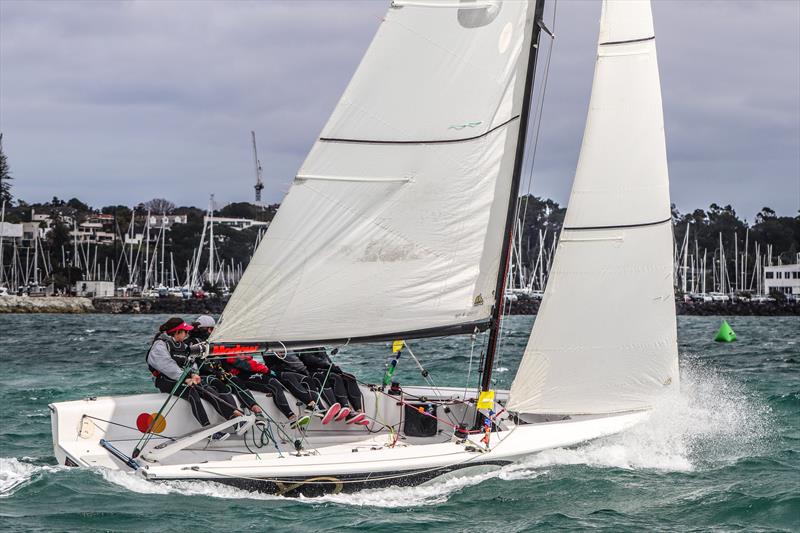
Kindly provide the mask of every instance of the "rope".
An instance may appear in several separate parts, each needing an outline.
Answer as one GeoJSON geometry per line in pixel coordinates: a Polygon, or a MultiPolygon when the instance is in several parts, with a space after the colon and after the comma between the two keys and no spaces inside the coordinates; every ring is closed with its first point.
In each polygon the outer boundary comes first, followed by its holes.
{"type": "MultiPolygon", "coordinates": [[[[263,417],[267,419],[268,423],[273,423],[277,426],[278,432],[290,442],[294,442],[295,439],[284,430],[281,424],[276,421],[268,414],[267,410],[263,408],[253,396],[253,398],[258,406],[261,408],[263,417]]],[[[248,392],[250,391],[245,391],[234,382],[230,380],[228,383],[241,392],[248,392]]],[[[277,443],[277,440],[273,437],[272,439],[279,453],[282,453],[277,443]]],[[[301,441],[305,441],[305,437],[301,433],[301,441]]],[[[255,431],[252,437],[255,438],[255,431]]],[[[246,441],[246,436],[244,440],[246,441]]]]}
{"type": "MultiPolygon", "coordinates": [[[[103,419],[86,414],[82,417],[94,420],[121,427],[135,431],[140,431],[139,428],[103,419]]],[[[164,435],[158,435],[160,437],[174,441],[178,440],[176,438],[164,435]]],[[[107,439],[105,439],[109,442],[124,441],[129,441],[133,439],[115,439],[114,441],[107,439]]],[[[94,426],[104,431],[105,429],[93,422],[94,426]]]]}
{"type": "MultiPolygon", "coordinates": [[[[434,393],[440,396],[444,396],[435,384],[432,377],[430,377],[430,373],[424,368],[418,359],[413,352],[410,346],[405,341],[405,346],[408,350],[409,353],[419,368],[423,377],[430,386],[434,393]]],[[[451,415],[447,411],[446,413],[450,421],[454,423],[455,421],[451,415]]]]}
{"type": "MultiPolygon", "coordinates": [[[[417,407],[404,401],[401,397],[389,394],[376,388],[372,388],[373,392],[383,394],[383,395],[393,399],[400,404],[411,408],[416,411],[421,413],[457,430],[461,431],[461,428],[457,425],[426,412],[422,413],[417,407]]],[[[481,430],[465,431],[465,433],[480,433],[483,431],[481,430]]],[[[369,384],[356,380],[360,384],[367,386],[371,385],[369,384]]],[[[429,403],[436,404],[438,403],[434,400],[430,400],[429,403]]],[[[384,424],[385,428],[390,426],[384,424]]]]}
{"type": "MultiPolygon", "coordinates": [[[[152,437],[153,432],[152,431],[155,425],[169,401],[170,401],[178,388],[186,378],[192,367],[192,360],[190,359],[179,378],[176,382],[170,393],[155,416],[152,420],[146,431],[140,439],[134,449],[132,457],[136,458],[139,454],[142,448],[147,445],[152,437]]],[[[175,398],[176,402],[187,388],[184,388],[175,398]]]]}

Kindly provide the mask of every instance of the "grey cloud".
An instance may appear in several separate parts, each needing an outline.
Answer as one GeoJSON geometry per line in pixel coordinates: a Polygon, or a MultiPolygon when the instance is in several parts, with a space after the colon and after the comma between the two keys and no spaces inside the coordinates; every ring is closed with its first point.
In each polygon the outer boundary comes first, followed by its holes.
{"type": "MultiPolygon", "coordinates": [[[[139,202],[154,196],[167,196],[179,203],[206,204],[209,192],[226,202],[253,198],[249,130],[256,129],[269,200],[279,201],[362,57],[389,3],[384,1],[82,2],[1,0],[0,5],[0,127],[15,177],[15,194],[33,201],[53,196],[79,196],[94,204],[139,202]]],[[[655,1],[654,12],[661,70],[673,198],[683,210],[706,206],[712,201],[731,203],[749,218],[764,204],[791,215],[800,203],[800,2],[655,1]]],[[[532,192],[566,202],[580,146],[593,73],[599,2],[559,1],[555,43],[532,192]]]]}

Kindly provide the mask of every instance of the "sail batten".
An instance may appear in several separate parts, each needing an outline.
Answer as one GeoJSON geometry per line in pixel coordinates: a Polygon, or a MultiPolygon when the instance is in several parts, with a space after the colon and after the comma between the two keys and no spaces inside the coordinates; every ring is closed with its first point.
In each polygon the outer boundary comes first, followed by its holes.
{"type": "Polygon", "coordinates": [[[484,9],[390,9],[338,105],[312,148],[224,312],[212,339],[213,343],[264,342],[301,343],[334,339],[375,339],[405,332],[469,332],[488,321],[496,299],[495,290],[519,133],[533,23],[533,8],[528,2],[497,2],[484,9]]]}
{"type": "Polygon", "coordinates": [[[672,231],[668,176],[660,87],[649,0],[607,0],[603,1],[597,60],[584,136],[564,224],[538,315],[510,394],[508,409],[524,413],[565,415],[576,414],[606,414],[650,408],[660,395],[678,390],[677,340],[673,282],[672,231]]]}

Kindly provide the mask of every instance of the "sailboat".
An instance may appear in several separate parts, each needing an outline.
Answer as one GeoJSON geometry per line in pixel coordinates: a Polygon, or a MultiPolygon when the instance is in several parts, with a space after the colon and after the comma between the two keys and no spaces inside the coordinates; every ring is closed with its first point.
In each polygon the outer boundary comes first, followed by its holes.
{"type": "MultiPolygon", "coordinates": [[[[283,495],[310,495],[382,486],[420,484],[436,478],[497,468],[549,448],[568,446],[624,431],[645,420],[659,397],[678,391],[676,324],[673,290],[672,231],[661,98],[650,1],[604,0],[590,106],[571,198],[540,310],[511,390],[492,390],[492,369],[497,349],[538,45],[546,30],[543,2],[395,0],[319,139],[315,143],[228,304],[211,339],[210,356],[324,346],[334,351],[350,344],[487,332],[480,388],[362,385],[368,427],[313,422],[303,431],[279,424],[257,424],[219,444],[207,437],[234,424],[216,417],[208,430],[198,426],[186,401],[174,401],[166,418],[157,413],[168,397],[164,393],[94,398],[51,404],[54,451],[60,464],[132,471],[148,480],[206,480],[283,495]]],[[[281,420],[272,402],[263,402],[269,420],[281,420]]]]}

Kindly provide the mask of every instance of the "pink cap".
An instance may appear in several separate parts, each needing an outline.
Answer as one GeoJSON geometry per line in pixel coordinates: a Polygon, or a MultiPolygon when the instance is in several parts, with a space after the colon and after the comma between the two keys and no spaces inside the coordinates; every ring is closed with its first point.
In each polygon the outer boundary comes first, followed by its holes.
{"type": "Polygon", "coordinates": [[[171,329],[166,332],[168,334],[174,333],[181,330],[186,331],[191,331],[194,327],[184,322],[181,323],[181,324],[171,329]]]}

